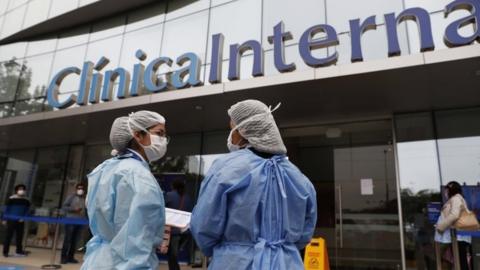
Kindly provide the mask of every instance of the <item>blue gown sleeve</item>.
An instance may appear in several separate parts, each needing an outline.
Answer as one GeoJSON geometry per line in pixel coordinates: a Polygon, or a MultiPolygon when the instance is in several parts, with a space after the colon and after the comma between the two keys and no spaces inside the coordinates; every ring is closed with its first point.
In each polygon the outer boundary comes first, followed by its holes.
{"type": "Polygon", "coordinates": [[[228,188],[228,184],[219,182],[219,174],[214,163],[206,177],[202,182],[199,197],[196,205],[192,213],[191,223],[190,226],[192,234],[197,244],[205,256],[211,257],[213,254],[213,248],[221,241],[224,230],[227,213],[227,196],[226,191],[228,188]]]}
{"type": "Polygon", "coordinates": [[[122,181],[117,185],[116,192],[115,219],[125,219],[122,226],[111,242],[113,262],[117,269],[150,269],[149,259],[152,253],[161,242],[163,238],[164,227],[165,223],[165,210],[163,194],[152,176],[145,173],[132,172],[125,177],[130,177],[130,180],[122,181]],[[129,193],[134,192],[130,206],[122,203],[122,193],[129,193]]]}
{"type": "Polygon", "coordinates": [[[317,209],[316,192],[313,186],[307,178],[308,183],[308,187],[309,193],[307,201],[305,220],[303,232],[298,242],[295,243],[298,249],[303,249],[310,242],[315,230],[317,218],[317,209]]]}

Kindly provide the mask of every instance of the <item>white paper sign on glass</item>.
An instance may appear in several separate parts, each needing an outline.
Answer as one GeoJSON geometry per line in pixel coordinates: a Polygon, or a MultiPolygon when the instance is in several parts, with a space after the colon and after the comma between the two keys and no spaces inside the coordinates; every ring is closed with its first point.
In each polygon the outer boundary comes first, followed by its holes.
{"type": "Polygon", "coordinates": [[[374,189],[373,183],[373,179],[369,178],[370,179],[361,179],[361,195],[373,195],[374,193],[373,187],[374,189]]]}

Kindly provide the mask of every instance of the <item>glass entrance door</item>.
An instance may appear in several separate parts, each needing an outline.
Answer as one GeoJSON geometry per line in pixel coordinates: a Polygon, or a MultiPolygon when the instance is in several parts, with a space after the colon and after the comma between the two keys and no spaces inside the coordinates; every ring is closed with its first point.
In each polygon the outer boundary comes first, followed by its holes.
{"type": "Polygon", "coordinates": [[[392,129],[391,122],[387,120],[336,125],[289,129],[283,131],[289,152],[289,157],[309,178],[316,187],[319,214],[315,236],[326,238],[331,268],[336,269],[401,269],[401,250],[394,153],[392,143],[392,129]]]}

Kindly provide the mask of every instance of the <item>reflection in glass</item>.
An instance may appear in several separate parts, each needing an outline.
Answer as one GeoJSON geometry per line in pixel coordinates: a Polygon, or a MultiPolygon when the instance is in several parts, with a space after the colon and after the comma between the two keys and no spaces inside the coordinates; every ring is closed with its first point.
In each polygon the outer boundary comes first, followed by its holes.
{"type": "Polygon", "coordinates": [[[50,73],[50,69],[53,58],[53,53],[51,54],[42,55],[34,57],[26,58],[24,62],[24,71],[22,74],[22,79],[19,85],[19,89],[17,93],[17,99],[28,99],[34,97],[46,96],[46,89],[48,85],[48,80],[50,73]]]}
{"type": "Polygon", "coordinates": [[[2,184],[0,187],[0,201],[5,202],[8,197],[14,194],[14,187],[19,184],[25,184],[27,187],[27,195],[30,195],[32,192],[31,187],[36,168],[33,162],[35,151],[33,150],[17,150],[13,151],[10,151],[6,162],[6,166],[4,170],[0,172],[1,174],[2,184]]]}
{"type": "MultiPolygon", "coordinates": [[[[241,44],[248,40],[261,40],[261,2],[256,0],[246,0],[242,1],[237,1],[224,5],[216,7],[211,10],[209,36],[217,33],[221,33],[225,36],[224,43],[223,59],[228,59],[230,49],[229,45],[238,43],[241,44]]],[[[211,62],[211,41],[209,45],[206,63],[211,62]]]]}
{"type": "Polygon", "coordinates": [[[402,115],[396,116],[396,122],[398,169],[402,206],[402,210],[404,237],[404,246],[406,257],[407,268],[416,269],[435,269],[435,258],[433,245],[434,229],[433,225],[436,221],[432,221],[428,220],[427,204],[433,202],[441,202],[440,193],[440,173],[438,165],[438,159],[436,143],[433,137],[433,124],[430,113],[420,113],[418,114],[402,115]]]}
{"type": "Polygon", "coordinates": [[[20,75],[24,67],[19,62],[14,59],[6,62],[0,63],[0,102],[10,101],[14,100],[17,89],[18,84],[20,75]]]}
{"type": "MultiPolygon", "coordinates": [[[[34,183],[31,194],[32,207],[34,210],[34,215],[41,216],[52,216],[61,205],[62,195],[61,191],[63,186],[66,161],[68,156],[68,146],[59,146],[55,147],[39,149],[37,158],[36,158],[34,183]]],[[[35,223],[31,222],[29,228],[29,232],[27,238],[27,244],[32,246],[51,247],[53,240],[49,235],[49,225],[45,223],[35,223]]]]}
{"type": "Polygon", "coordinates": [[[12,116],[18,116],[41,112],[43,109],[44,98],[39,98],[37,99],[33,99],[22,101],[17,101],[15,104],[13,114],[12,116]]]}
{"type": "Polygon", "coordinates": [[[51,6],[50,11],[49,18],[52,18],[70,11],[77,8],[78,6],[78,0],[51,0],[51,6]]]}
{"type": "Polygon", "coordinates": [[[30,27],[41,22],[45,21],[47,18],[50,6],[45,0],[33,0],[28,3],[28,6],[25,18],[23,25],[23,29],[29,28],[30,27]]]}
{"type": "Polygon", "coordinates": [[[21,30],[24,17],[26,8],[26,5],[22,6],[9,12],[5,15],[5,17],[2,30],[0,37],[2,39],[11,35],[21,30]]]}
{"type": "Polygon", "coordinates": [[[394,152],[391,145],[392,133],[390,121],[374,121],[339,125],[317,126],[283,129],[282,133],[288,152],[288,157],[314,184],[317,194],[319,213],[315,235],[323,237],[328,244],[331,265],[333,269],[397,269],[401,267],[399,221],[395,171],[394,152]]]}
{"type": "Polygon", "coordinates": [[[13,103],[0,103],[0,118],[10,117],[11,113],[13,107],[13,103]]]}
{"type": "Polygon", "coordinates": [[[152,25],[164,22],[165,18],[166,6],[165,2],[160,2],[132,12],[128,14],[128,21],[126,27],[126,32],[133,30],[152,25]]]}

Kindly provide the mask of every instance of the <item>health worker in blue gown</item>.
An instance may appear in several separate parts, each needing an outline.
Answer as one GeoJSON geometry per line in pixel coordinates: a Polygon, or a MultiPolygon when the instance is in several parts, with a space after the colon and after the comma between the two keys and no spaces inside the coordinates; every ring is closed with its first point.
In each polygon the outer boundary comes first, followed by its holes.
{"type": "Polygon", "coordinates": [[[272,110],[263,103],[256,100],[246,100],[233,105],[229,110],[231,131],[227,141],[228,148],[231,152],[216,160],[213,164],[202,183],[198,201],[193,211],[191,223],[191,231],[198,245],[206,256],[212,257],[209,270],[286,270],[305,269],[299,251],[309,243],[314,232],[317,217],[316,193],[312,184],[286,156],[286,149],[272,114],[272,110]]]}
{"type": "Polygon", "coordinates": [[[114,157],[103,162],[88,175],[88,185],[87,210],[93,237],[88,243],[86,256],[81,270],[110,270],[157,269],[158,261],[155,250],[161,243],[163,238],[165,219],[165,211],[163,194],[156,180],[150,170],[148,163],[160,159],[166,152],[168,141],[166,136],[165,119],[159,113],[147,111],[139,111],[128,116],[117,118],[112,125],[110,136],[110,142],[114,150],[114,157]]]}

